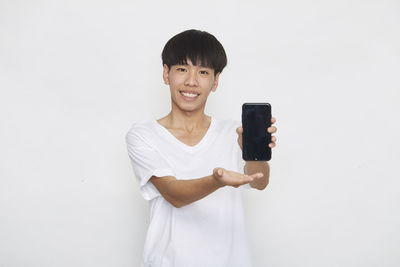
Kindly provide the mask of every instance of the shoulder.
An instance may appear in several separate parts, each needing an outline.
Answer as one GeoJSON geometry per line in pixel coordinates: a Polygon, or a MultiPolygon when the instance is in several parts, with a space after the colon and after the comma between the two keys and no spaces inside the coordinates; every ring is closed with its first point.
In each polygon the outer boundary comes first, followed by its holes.
{"type": "Polygon", "coordinates": [[[130,126],[125,136],[125,139],[128,144],[135,145],[139,145],[144,143],[148,143],[148,142],[151,138],[151,136],[154,132],[154,127],[153,122],[154,121],[151,120],[144,122],[136,122],[130,125],[130,126]]]}
{"type": "Polygon", "coordinates": [[[232,129],[236,130],[237,127],[241,126],[241,121],[232,119],[227,119],[213,118],[217,121],[218,127],[218,128],[228,130],[232,130],[232,129]]]}
{"type": "Polygon", "coordinates": [[[241,127],[241,122],[236,120],[230,119],[221,119],[217,118],[216,121],[215,119],[216,123],[215,129],[214,131],[216,135],[220,136],[227,142],[231,142],[237,138],[237,134],[236,130],[240,125],[241,127]]]}

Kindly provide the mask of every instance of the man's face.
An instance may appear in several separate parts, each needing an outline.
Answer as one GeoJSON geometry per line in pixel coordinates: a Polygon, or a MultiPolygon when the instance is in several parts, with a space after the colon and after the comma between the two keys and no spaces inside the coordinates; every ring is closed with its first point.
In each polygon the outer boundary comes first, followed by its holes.
{"type": "Polygon", "coordinates": [[[173,103],[183,110],[192,111],[202,108],[204,108],[207,98],[211,91],[215,92],[218,84],[219,72],[214,78],[214,70],[210,68],[198,66],[194,66],[191,61],[187,58],[187,65],[172,65],[170,69],[164,64],[163,78],[165,83],[166,84],[170,85],[171,95],[173,103]]]}

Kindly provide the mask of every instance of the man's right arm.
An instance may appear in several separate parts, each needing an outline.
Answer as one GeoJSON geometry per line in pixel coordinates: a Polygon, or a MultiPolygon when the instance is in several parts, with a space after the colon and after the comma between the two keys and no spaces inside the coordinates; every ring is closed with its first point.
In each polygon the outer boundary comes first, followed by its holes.
{"type": "Polygon", "coordinates": [[[222,168],[215,168],[213,174],[211,175],[200,178],[187,180],[177,180],[175,177],[171,176],[160,177],[152,176],[149,181],[151,181],[165,199],[173,205],[174,207],[179,208],[201,199],[212,193],[218,189],[226,185],[230,185],[236,187],[250,182],[257,178],[261,178],[260,173],[258,173],[251,175],[245,175],[231,171],[226,170],[222,168]],[[218,174],[218,169],[220,170],[218,174]]]}
{"type": "Polygon", "coordinates": [[[216,181],[213,177],[213,175],[209,175],[201,178],[188,180],[178,180],[172,176],[158,177],[152,176],[150,180],[166,200],[171,203],[174,207],[179,208],[201,199],[205,197],[218,189],[223,186],[216,181]]]}

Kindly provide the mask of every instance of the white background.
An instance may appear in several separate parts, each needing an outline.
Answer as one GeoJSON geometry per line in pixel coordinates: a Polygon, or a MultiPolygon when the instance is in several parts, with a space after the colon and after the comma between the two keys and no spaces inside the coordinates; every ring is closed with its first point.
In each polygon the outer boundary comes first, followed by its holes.
{"type": "Polygon", "coordinates": [[[223,118],[240,120],[242,102],[270,102],[277,121],[277,147],[273,149],[270,183],[265,191],[243,190],[252,252],[256,267],[400,266],[400,218],[399,124],[400,106],[400,5],[398,1],[162,1],[10,1],[0,0],[0,267],[68,267],[72,266],[121,267],[139,266],[148,220],[148,204],[140,195],[126,151],[125,134],[133,122],[164,117],[170,110],[169,87],[162,83],[161,51],[168,39],[180,32],[192,28],[209,31],[225,46],[229,64],[222,73],[216,93],[210,93],[205,113],[223,118]]]}

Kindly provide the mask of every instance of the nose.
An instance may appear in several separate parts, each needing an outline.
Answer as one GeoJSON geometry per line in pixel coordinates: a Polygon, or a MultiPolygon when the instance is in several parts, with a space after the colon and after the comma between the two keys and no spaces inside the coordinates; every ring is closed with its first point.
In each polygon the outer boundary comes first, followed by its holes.
{"type": "Polygon", "coordinates": [[[197,73],[194,71],[189,71],[186,78],[185,83],[186,86],[198,86],[198,84],[197,73]]]}

